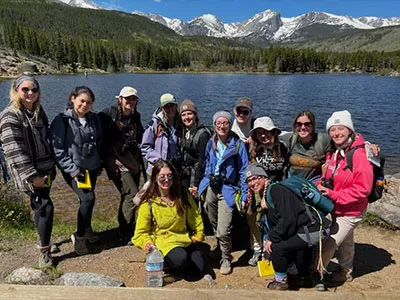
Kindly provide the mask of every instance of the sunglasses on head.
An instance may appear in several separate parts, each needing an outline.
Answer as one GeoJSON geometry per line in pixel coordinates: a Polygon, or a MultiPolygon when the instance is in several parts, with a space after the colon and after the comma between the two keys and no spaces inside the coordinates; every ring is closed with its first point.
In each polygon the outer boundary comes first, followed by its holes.
{"type": "Polygon", "coordinates": [[[248,110],[243,110],[239,108],[237,108],[236,111],[238,115],[245,115],[245,116],[249,115],[250,111],[248,110]]]}
{"type": "Polygon", "coordinates": [[[298,127],[302,127],[303,125],[307,127],[307,126],[311,126],[312,124],[312,122],[295,122],[295,126],[298,127]]]}
{"type": "Polygon", "coordinates": [[[39,89],[37,88],[33,88],[31,89],[27,87],[25,87],[21,88],[21,89],[23,93],[29,93],[27,92],[32,91],[34,93],[38,93],[39,89]]]}

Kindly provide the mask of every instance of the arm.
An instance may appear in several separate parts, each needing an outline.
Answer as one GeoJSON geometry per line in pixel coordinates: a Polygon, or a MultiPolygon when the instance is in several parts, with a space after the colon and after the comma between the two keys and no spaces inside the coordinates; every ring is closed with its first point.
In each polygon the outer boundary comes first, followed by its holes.
{"type": "Polygon", "coordinates": [[[132,241],[134,245],[141,249],[145,250],[146,246],[153,242],[153,239],[151,238],[152,214],[150,210],[150,206],[148,202],[143,202],[139,207],[138,216],[136,222],[135,232],[133,238],[132,236],[132,241]]]}
{"type": "Polygon", "coordinates": [[[363,149],[359,149],[354,152],[353,159],[353,167],[352,178],[353,178],[351,186],[344,189],[336,190],[332,190],[328,189],[327,193],[329,198],[331,198],[335,203],[335,205],[344,205],[357,202],[363,201],[367,198],[370,193],[372,189],[373,181],[373,167],[371,163],[367,160],[365,152],[363,149]]]}
{"type": "Polygon", "coordinates": [[[55,158],[63,172],[70,174],[71,177],[74,177],[78,175],[80,171],[77,165],[73,162],[71,157],[70,157],[65,149],[65,144],[67,128],[65,127],[65,123],[61,114],[59,114],[53,121],[50,128],[51,136],[51,140],[54,152],[55,158]]]}
{"type": "Polygon", "coordinates": [[[155,149],[156,133],[157,128],[156,121],[152,120],[151,122],[145,131],[143,135],[143,141],[142,139],[141,149],[142,155],[149,163],[153,164],[158,160],[161,158],[161,153],[158,153],[155,149]]]}
{"type": "Polygon", "coordinates": [[[191,233],[191,238],[193,242],[203,241],[204,239],[204,227],[201,215],[193,199],[189,194],[188,198],[190,206],[188,206],[187,211],[187,223],[192,232],[191,233]]]}

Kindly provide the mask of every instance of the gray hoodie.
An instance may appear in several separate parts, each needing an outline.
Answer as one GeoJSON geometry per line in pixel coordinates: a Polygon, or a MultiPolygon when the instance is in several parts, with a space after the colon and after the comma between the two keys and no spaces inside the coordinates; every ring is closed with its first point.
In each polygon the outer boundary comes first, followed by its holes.
{"type": "Polygon", "coordinates": [[[77,116],[71,108],[67,108],[65,112],[56,116],[51,125],[50,129],[51,135],[51,139],[57,163],[62,172],[68,173],[71,177],[75,177],[79,173],[85,170],[91,171],[100,167],[100,150],[102,139],[102,132],[100,122],[96,114],[91,112],[87,113],[85,117],[87,122],[84,127],[80,122],[77,116]]]}

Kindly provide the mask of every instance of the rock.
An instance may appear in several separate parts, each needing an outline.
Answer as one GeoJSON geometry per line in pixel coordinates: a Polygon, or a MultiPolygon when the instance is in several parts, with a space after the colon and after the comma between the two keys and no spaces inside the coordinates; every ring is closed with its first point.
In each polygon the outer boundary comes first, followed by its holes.
{"type": "Polygon", "coordinates": [[[202,278],[207,281],[210,287],[214,286],[215,284],[216,286],[216,281],[214,280],[210,274],[207,274],[202,278]]]}
{"type": "Polygon", "coordinates": [[[18,67],[18,71],[21,73],[26,74],[34,74],[39,72],[38,68],[36,64],[30,61],[24,61],[26,62],[22,62],[18,67]]]}
{"type": "Polygon", "coordinates": [[[112,287],[123,287],[126,285],[122,281],[114,279],[108,276],[100,274],[90,273],[76,273],[72,272],[70,273],[66,273],[60,277],[60,282],[62,285],[71,286],[91,286],[112,287]]]}
{"type": "Polygon", "coordinates": [[[383,194],[382,198],[375,202],[368,205],[368,211],[376,214],[389,224],[399,229],[400,229],[400,173],[397,174],[386,176],[386,178],[389,183],[388,187],[388,191],[383,194]]]}
{"type": "Polygon", "coordinates": [[[39,269],[30,268],[26,267],[22,267],[13,271],[11,274],[6,277],[6,282],[16,284],[14,283],[19,283],[35,285],[44,284],[50,280],[50,276],[46,273],[39,269]]]}

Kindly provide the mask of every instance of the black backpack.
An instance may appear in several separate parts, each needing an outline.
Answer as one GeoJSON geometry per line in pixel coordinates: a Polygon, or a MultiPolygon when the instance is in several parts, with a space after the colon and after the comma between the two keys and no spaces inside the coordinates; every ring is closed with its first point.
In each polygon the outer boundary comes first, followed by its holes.
{"type": "MultiPolygon", "coordinates": [[[[380,199],[383,193],[386,188],[386,181],[384,177],[384,170],[385,158],[380,151],[377,155],[378,159],[380,163],[380,166],[375,165],[377,164],[372,163],[373,167],[373,186],[371,192],[368,197],[368,203],[372,203],[380,199]]],[[[353,156],[355,151],[360,148],[365,148],[365,145],[358,145],[351,149],[346,153],[347,168],[353,171],[353,156]]]]}

